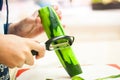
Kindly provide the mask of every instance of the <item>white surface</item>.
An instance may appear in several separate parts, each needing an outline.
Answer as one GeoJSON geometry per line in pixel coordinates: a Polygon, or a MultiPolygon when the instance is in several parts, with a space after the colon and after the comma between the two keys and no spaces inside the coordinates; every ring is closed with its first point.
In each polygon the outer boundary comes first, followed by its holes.
{"type": "Polygon", "coordinates": [[[119,55],[120,51],[120,42],[119,40],[117,41],[96,41],[86,42],[82,42],[82,41],[78,43],[74,43],[73,46],[74,51],[76,55],[76,56],[81,64],[116,64],[120,65],[120,53],[119,55]]]}
{"type": "MultiPolygon", "coordinates": [[[[36,61],[35,65],[30,67],[30,70],[26,71],[20,75],[17,79],[18,80],[44,80],[48,79],[59,80],[71,80],[69,76],[62,66],[54,52],[48,52],[47,50],[45,57],[40,59],[36,61]]],[[[120,70],[119,70],[116,68],[106,65],[103,64],[106,63],[107,60],[105,58],[101,57],[98,56],[103,55],[101,56],[103,56],[104,52],[103,54],[99,54],[100,55],[97,54],[93,56],[88,56],[96,53],[92,53],[91,47],[89,50],[85,50],[87,51],[91,50],[91,51],[86,57],[86,51],[84,55],[84,50],[82,54],[81,55],[81,50],[84,49],[85,45],[83,48],[79,49],[80,50],[79,54],[80,55],[76,54],[78,52],[75,53],[79,61],[80,61],[80,63],[82,62],[83,58],[86,62],[87,63],[97,63],[94,65],[84,65],[85,62],[82,63],[84,64],[81,64],[81,67],[83,71],[83,73],[79,75],[82,77],[86,80],[94,80],[94,79],[108,76],[112,75],[116,75],[120,73],[120,70]],[[99,57],[98,58],[95,57],[97,56],[99,57]],[[104,61],[106,62],[103,62],[104,61]]],[[[111,79],[114,80],[120,80],[120,78],[116,79],[111,79]]],[[[103,47],[103,48],[104,49],[106,46],[103,47]]],[[[102,50],[98,50],[101,51],[102,53],[102,50]]],[[[81,47],[83,46],[82,44],[81,47]]],[[[94,47],[95,49],[95,44],[94,47]]],[[[90,45],[89,43],[88,45],[90,45]]],[[[73,49],[75,49],[74,47],[73,49]]],[[[25,68],[27,68],[26,66],[25,68]]],[[[100,47],[100,44],[99,45],[100,47]]]]}
{"type": "Polygon", "coordinates": [[[75,7],[66,9],[62,9],[63,18],[63,22],[65,22],[65,24],[69,27],[120,27],[120,9],[103,10],[91,10],[93,9],[89,6],[85,6],[83,7],[75,7]]]}
{"type": "MultiPolygon", "coordinates": [[[[98,78],[101,78],[113,75],[117,75],[120,74],[120,70],[117,69],[113,67],[105,65],[95,65],[91,66],[84,66],[82,67],[83,71],[83,74],[80,75],[86,80],[94,80],[98,78]]],[[[120,80],[120,78],[115,78],[117,79],[108,79],[111,80],[120,80]]]]}
{"type": "MultiPolygon", "coordinates": [[[[59,80],[71,80],[67,73],[65,72],[64,68],[57,66],[51,65],[47,65],[45,66],[44,64],[44,67],[39,65],[32,67],[30,70],[26,71],[19,76],[16,80],[44,80],[48,79],[59,80]]],[[[108,76],[120,74],[120,70],[117,69],[113,67],[105,65],[90,65],[88,66],[82,66],[83,73],[79,76],[83,77],[85,80],[96,80],[94,79],[104,77],[108,76]]],[[[115,78],[117,79],[111,79],[114,80],[120,80],[120,78],[115,78]]]]}

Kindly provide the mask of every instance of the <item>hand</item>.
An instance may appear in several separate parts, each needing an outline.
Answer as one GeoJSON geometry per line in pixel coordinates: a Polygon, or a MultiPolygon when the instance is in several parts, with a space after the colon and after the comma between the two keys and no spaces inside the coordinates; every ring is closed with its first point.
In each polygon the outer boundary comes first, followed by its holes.
{"type": "Polygon", "coordinates": [[[28,17],[24,19],[19,22],[11,24],[9,27],[8,32],[9,34],[13,34],[23,37],[30,37],[28,38],[34,37],[38,35],[43,32],[43,29],[40,17],[38,17],[38,12],[36,11],[33,15],[28,17]]]}
{"type": "MultiPolygon", "coordinates": [[[[43,29],[43,25],[42,25],[40,17],[38,15],[38,11],[36,11],[33,15],[24,19],[17,23],[11,24],[8,30],[9,35],[10,34],[13,34],[18,35],[22,37],[30,37],[28,38],[34,37],[40,34],[44,31],[43,29]]],[[[60,19],[63,18],[61,16],[61,12],[58,7],[59,6],[53,6],[53,7],[57,13],[60,19]]]]}
{"type": "Polygon", "coordinates": [[[38,59],[44,56],[45,50],[44,46],[39,44],[36,42],[30,39],[26,38],[22,38],[18,36],[12,35],[0,35],[0,64],[4,64],[9,67],[11,68],[18,67],[22,67],[24,63],[25,64],[32,65],[34,64],[34,60],[33,56],[31,52],[31,50],[34,50],[38,52],[38,55],[36,55],[36,59],[38,59]]]}
{"type": "Polygon", "coordinates": [[[58,15],[60,19],[62,19],[62,15],[61,11],[60,11],[58,6],[57,5],[53,5],[53,7],[58,15]]]}

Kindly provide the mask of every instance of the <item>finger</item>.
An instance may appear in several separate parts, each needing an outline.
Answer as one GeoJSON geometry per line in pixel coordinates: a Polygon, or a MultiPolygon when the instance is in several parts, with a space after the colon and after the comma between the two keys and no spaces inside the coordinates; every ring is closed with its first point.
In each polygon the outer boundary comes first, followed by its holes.
{"type": "Polygon", "coordinates": [[[45,45],[42,45],[34,41],[31,41],[30,46],[31,46],[31,50],[34,50],[38,52],[38,55],[36,55],[36,59],[43,57],[45,52],[45,45]]]}
{"type": "Polygon", "coordinates": [[[57,5],[53,5],[53,8],[56,10],[58,10],[58,6],[57,5]]]}
{"type": "Polygon", "coordinates": [[[57,5],[53,5],[53,7],[55,10],[60,19],[62,19],[62,13],[59,9],[57,5]]]}
{"type": "Polygon", "coordinates": [[[25,64],[23,63],[19,63],[17,67],[20,68],[25,64]]]}
{"type": "Polygon", "coordinates": [[[9,63],[10,64],[3,64],[10,68],[15,68],[16,66],[9,63]]]}
{"type": "Polygon", "coordinates": [[[62,14],[60,10],[56,10],[56,12],[60,19],[62,19],[62,14]]]}
{"type": "Polygon", "coordinates": [[[42,27],[42,25],[40,17],[36,17],[35,20],[36,26],[38,27],[42,27]]]}
{"type": "Polygon", "coordinates": [[[35,18],[37,19],[34,21],[38,24],[42,23],[41,22],[41,20],[39,16],[35,18]]]}
{"type": "Polygon", "coordinates": [[[61,11],[60,10],[56,10],[56,12],[58,15],[62,15],[61,11]]]}
{"type": "Polygon", "coordinates": [[[11,69],[16,67],[17,66],[7,65],[10,69],[11,67],[11,69]]]}
{"type": "Polygon", "coordinates": [[[32,15],[32,17],[38,17],[38,10],[36,10],[32,15]]]}
{"type": "Polygon", "coordinates": [[[44,57],[45,53],[45,44],[44,43],[40,43],[40,48],[41,46],[40,51],[38,55],[36,55],[36,59],[38,59],[42,57],[44,57]]]}
{"type": "Polygon", "coordinates": [[[62,24],[63,28],[65,28],[67,26],[64,24],[62,24]]]}
{"type": "Polygon", "coordinates": [[[25,64],[32,65],[34,64],[34,59],[32,53],[31,55],[31,51],[27,53],[26,56],[25,64]]]}
{"type": "Polygon", "coordinates": [[[36,25],[37,29],[36,32],[41,33],[44,31],[43,26],[41,22],[41,21],[40,17],[37,17],[36,20],[36,25]]]}

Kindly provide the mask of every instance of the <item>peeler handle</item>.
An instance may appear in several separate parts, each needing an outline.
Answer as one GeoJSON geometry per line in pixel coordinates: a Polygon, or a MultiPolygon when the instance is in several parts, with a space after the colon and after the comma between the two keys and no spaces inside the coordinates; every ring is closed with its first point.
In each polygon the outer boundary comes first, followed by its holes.
{"type": "Polygon", "coordinates": [[[38,52],[34,50],[31,50],[32,55],[35,56],[33,55],[38,55],[38,52]]]}

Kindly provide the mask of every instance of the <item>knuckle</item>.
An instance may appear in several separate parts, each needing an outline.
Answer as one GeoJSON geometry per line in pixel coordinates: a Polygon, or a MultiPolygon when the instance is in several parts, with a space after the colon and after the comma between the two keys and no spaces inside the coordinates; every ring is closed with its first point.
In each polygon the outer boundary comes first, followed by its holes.
{"type": "Polygon", "coordinates": [[[29,64],[29,65],[33,65],[34,63],[34,61],[29,64]]]}
{"type": "Polygon", "coordinates": [[[26,61],[25,63],[29,65],[33,65],[34,63],[34,61],[32,60],[30,61],[26,61]]]}
{"type": "Polygon", "coordinates": [[[39,53],[41,57],[44,57],[45,55],[45,49],[43,47],[42,51],[39,52],[41,53],[39,53]]]}
{"type": "Polygon", "coordinates": [[[26,57],[25,59],[25,56],[21,56],[20,58],[19,56],[19,61],[21,62],[25,61],[26,57]]]}
{"type": "Polygon", "coordinates": [[[13,66],[7,66],[12,69],[15,67],[13,66]]]}
{"type": "Polygon", "coordinates": [[[41,53],[41,57],[44,57],[46,55],[43,53],[41,53]]]}
{"type": "Polygon", "coordinates": [[[7,66],[10,68],[15,68],[16,66],[16,64],[15,63],[11,63],[11,64],[7,66]]]}

